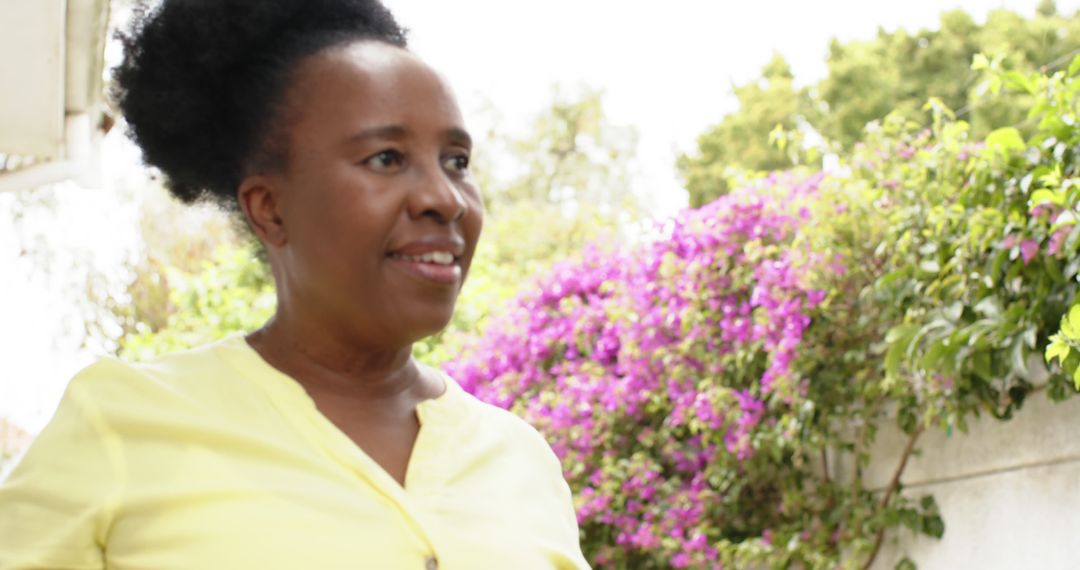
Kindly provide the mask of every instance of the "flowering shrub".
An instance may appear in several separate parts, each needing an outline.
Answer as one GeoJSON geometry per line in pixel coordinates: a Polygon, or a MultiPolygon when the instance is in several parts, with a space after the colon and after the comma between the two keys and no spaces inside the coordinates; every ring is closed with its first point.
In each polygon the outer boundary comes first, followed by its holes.
{"type": "Polygon", "coordinates": [[[827,476],[814,476],[822,465],[807,458],[817,458],[827,440],[819,436],[810,378],[804,372],[806,333],[827,295],[813,286],[812,271],[842,276],[844,265],[816,254],[799,238],[809,220],[822,176],[776,176],[696,210],[687,211],[670,223],[663,238],[638,252],[589,250],[581,261],[562,264],[500,317],[465,357],[447,367],[466,389],[486,400],[520,413],[548,436],[575,489],[586,548],[595,565],[615,567],[705,567],[723,560],[813,560],[823,550],[837,552],[835,530],[811,514],[837,500],[827,476]],[[803,491],[820,486],[819,497],[803,497],[803,491]]]}
{"type": "Polygon", "coordinates": [[[874,260],[881,269],[872,291],[889,327],[885,357],[885,385],[910,385],[910,393],[896,396],[902,426],[911,434],[921,425],[964,429],[968,416],[985,412],[1008,420],[1031,392],[1045,388],[1053,399],[1061,399],[1073,392],[1058,366],[1051,367],[1046,383],[1037,357],[1051,345],[1050,338],[1078,291],[1080,230],[1064,199],[1076,174],[1080,129],[1074,120],[1080,58],[1065,73],[1027,77],[990,68],[990,78],[1026,91],[1035,98],[1030,120],[1039,119],[1028,141],[1016,127],[1000,128],[978,143],[968,140],[968,126],[931,101],[936,120],[930,129],[918,129],[895,118],[886,123],[854,161],[857,170],[851,179],[869,182],[862,189],[848,183],[848,195],[861,192],[862,214],[885,221],[874,260]],[[892,156],[908,153],[904,160],[871,156],[892,144],[892,156]]]}
{"type": "Polygon", "coordinates": [[[873,562],[887,531],[901,526],[939,538],[945,529],[933,498],[900,494],[899,478],[925,429],[965,430],[967,418],[985,412],[1008,420],[1029,393],[1044,386],[1055,400],[1071,393],[1059,367],[1051,367],[1046,385],[1030,359],[1049,347],[1070,373],[1080,362],[1080,309],[1049,342],[1077,290],[1079,236],[1074,213],[1080,186],[1072,182],[1077,145],[1076,116],[1059,117],[1070,106],[1038,104],[1035,113],[1047,113],[1030,142],[1015,128],[998,129],[984,141],[969,141],[967,125],[934,100],[928,104],[935,121],[928,129],[893,115],[876,128],[844,162],[848,173],[831,177],[775,175],[676,218],[657,242],[636,251],[588,250],[581,260],[560,265],[506,310],[449,369],[468,391],[524,416],[548,437],[575,492],[584,548],[596,566],[616,568],[755,567],[866,568],[873,562]],[[868,490],[861,478],[878,423],[892,418],[909,437],[887,488],[868,490]],[[838,455],[851,455],[852,473],[831,473],[838,455]]]}
{"type": "MultiPolygon", "coordinates": [[[[1040,119],[1038,132],[1027,143],[1032,152],[1027,155],[1032,174],[1026,179],[1030,192],[1030,216],[1040,220],[1042,232],[1017,233],[1011,244],[1018,247],[1026,264],[1040,257],[1049,275],[1059,290],[1064,283],[1075,284],[1080,267],[1076,254],[1080,249],[1080,166],[1080,58],[1076,58],[1066,71],[1060,71],[1049,76],[1036,75],[1018,78],[1019,88],[1037,96],[1035,112],[1040,119]]],[[[1051,337],[1046,353],[1047,361],[1057,365],[1070,376],[1075,389],[1080,390],[1080,301],[1073,299],[1068,315],[1061,318],[1059,331],[1051,337]]]]}

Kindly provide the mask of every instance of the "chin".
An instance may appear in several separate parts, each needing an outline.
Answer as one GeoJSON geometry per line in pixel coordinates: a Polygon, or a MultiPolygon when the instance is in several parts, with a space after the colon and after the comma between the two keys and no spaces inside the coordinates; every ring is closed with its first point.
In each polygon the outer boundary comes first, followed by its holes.
{"type": "Polygon", "coordinates": [[[438,311],[425,311],[423,315],[417,315],[412,318],[408,319],[408,335],[411,339],[410,342],[416,342],[439,333],[445,329],[449,324],[453,314],[453,307],[451,306],[448,310],[438,311]]]}

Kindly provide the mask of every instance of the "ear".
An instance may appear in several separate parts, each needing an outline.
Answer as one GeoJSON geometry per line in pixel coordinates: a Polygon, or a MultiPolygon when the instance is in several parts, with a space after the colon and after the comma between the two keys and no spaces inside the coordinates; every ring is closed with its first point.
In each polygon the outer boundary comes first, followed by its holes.
{"type": "Polygon", "coordinates": [[[238,188],[238,202],[251,228],[263,243],[270,247],[281,247],[287,243],[287,233],[279,209],[281,203],[280,196],[280,189],[268,175],[253,175],[244,179],[238,188]]]}

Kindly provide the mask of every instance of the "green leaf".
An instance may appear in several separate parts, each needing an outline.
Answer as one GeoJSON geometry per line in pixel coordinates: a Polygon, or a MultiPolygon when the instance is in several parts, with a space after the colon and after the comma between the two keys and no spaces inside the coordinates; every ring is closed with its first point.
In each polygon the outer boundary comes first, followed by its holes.
{"type": "Polygon", "coordinates": [[[1014,71],[1008,71],[1003,74],[1003,78],[1008,85],[1015,89],[1021,90],[1030,94],[1034,93],[1036,88],[1032,80],[1020,72],[1014,71]]]}
{"type": "Polygon", "coordinates": [[[1037,117],[1041,117],[1051,109],[1051,107],[1045,99],[1038,99],[1029,112],[1028,111],[1027,120],[1032,120],[1037,117]]]}
{"type": "Polygon", "coordinates": [[[1045,256],[1042,258],[1047,273],[1056,284],[1061,285],[1065,285],[1067,281],[1062,272],[1059,261],[1053,257],[1045,256]]]}
{"type": "Polygon", "coordinates": [[[943,537],[945,530],[945,525],[941,515],[934,515],[925,518],[923,524],[923,529],[926,534],[935,538],[940,539],[943,537]]]}
{"type": "Polygon", "coordinates": [[[886,354],[884,364],[887,378],[894,378],[898,375],[900,367],[904,357],[907,353],[912,338],[917,328],[913,325],[900,325],[890,330],[886,336],[886,341],[890,345],[886,354]]]}
{"type": "Polygon", "coordinates": [[[914,325],[908,324],[906,325],[899,325],[892,328],[887,332],[885,339],[886,343],[894,344],[898,343],[901,339],[910,338],[911,336],[918,328],[914,325]]]}
{"type": "Polygon", "coordinates": [[[903,268],[889,273],[880,278],[879,283],[882,286],[888,286],[907,276],[908,272],[907,268],[903,268]]]}
{"type": "Polygon", "coordinates": [[[996,282],[1003,269],[1004,265],[1009,259],[1009,250],[1001,250],[994,258],[991,264],[989,276],[996,282]]]}
{"type": "Polygon", "coordinates": [[[989,352],[981,351],[974,354],[971,361],[973,370],[977,377],[984,381],[988,382],[993,380],[994,375],[992,371],[991,356],[989,352]]]}
{"type": "Polygon", "coordinates": [[[1080,352],[1071,349],[1062,364],[1062,369],[1069,373],[1080,368],[1080,352]]]}
{"type": "Polygon", "coordinates": [[[987,147],[996,151],[1006,153],[1023,151],[1027,146],[1019,130],[1013,127],[1005,127],[993,131],[986,137],[985,142],[987,147]]]}
{"type": "Polygon", "coordinates": [[[917,570],[917,565],[909,558],[905,557],[895,564],[894,570],[917,570]]]}
{"type": "Polygon", "coordinates": [[[1045,357],[1047,364],[1051,364],[1054,359],[1058,359],[1062,366],[1069,355],[1071,349],[1070,345],[1066,342],[1060,334],[1055,334],[1050,337],[1050,341],[1045,352],[1045,357]]]}
{"type": "Polygon", "coordinates": [[[1032,193],[1029,203],[1030,206],[1035,206],[1043,204],[1048,204],[1063,205],[1065,201],[1065,197],[1062,192],[1045,189],[1040,189],[1032,193]]]}
{"type": "Polygon", "coordinates": [[[922,358],[921,364],[924,369],[931,370],[939,369],[939,363],[952,357],[956,350],[947,346],[944,342],[938,341],[934,341],[930,346],[922,358]]]}
{"type": "Polygon", "coordinates": [[[895,344],[890,346],[884,361],[885,367],[886,377],[890,378],[894,378],[898,375],[903,356],[905,353],[905,347],[899,344],[895,344]]]}
{"type": "Polygon", "coordinates": [[[1067,340],[1080,340],[1080,303],[1071,307],[1068,314],[1063,320],[1061,324],[1061,332],[1067,340]]]}
{"type": "Polygon", "coordinates": [[[1068,69],[1068,77],[1076,77],[1080,72],[1080,56],[1076,56],[1072,61],[1068,69]]]}

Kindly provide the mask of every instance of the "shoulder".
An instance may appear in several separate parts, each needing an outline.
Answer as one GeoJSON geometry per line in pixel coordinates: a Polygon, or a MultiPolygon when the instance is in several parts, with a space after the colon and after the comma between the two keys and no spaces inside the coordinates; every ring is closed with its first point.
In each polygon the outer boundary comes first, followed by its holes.
{"type": "Polygon", "coordinates": [[[564,476],[561,461],[541,433],[522,418],[507,410],[482,401],[460,388],[450,378],[447,389],[457,393],[456,399],[461,410],[461,440],[456,443],[454,454],[475,460],[473,473],[486,472],[487,476],[477,478],[483,486],[482,494],[490,500],[512,505],[517,516],[528,521],[534,536],[550,537],[575,567],[589,568],[580,552],[578,527],[571,490],[564,476]]]}
{"type": "Polygon", "coordinates": [[[561,462],[543,435],[524,419],[510,411],[483,401],[463,389],[451,378],[447,377],[448,394],[456,409],[454,413],[462,437],[470,447],[498,448],[502,457],[522,465],[531,465],[535,473],[564,484],[561,462]]]}
{"type": "Polygon", "coordinates": [[[144,362],[129,362],[113,357],[104,357],[76,374],[69,384],[64,398],[81,404],[115,410],[132,405],[136,409],[149,405],[153,407],[170,404],[183,405],[206,405],[221,397],[226,387],[222,379],[231,377],[227,364],[220,354],[223,348],[235,340],[230,338],[191,349],[160,356],[144,362]]]}
{"type": "Polygon", "coordinates": [[[231,418],[251,407],[263,405],[252,383],[242,380],[217,353],[219,349],[215,343],[195,349],[164,356],[140,363],[127,362],[112,356],[101,357],[75,374],[68,383],[52,417],[31,448],[39,453],[52,448],[50,455],[67,453],[69,447],[80,446],[84,449],[100,447],[103,442],[113,442],[112,446],[129,443],[131,437],[144,438],[152,434],[163,436],[176,431],[172,428],[205,423],[216,418],[231,418]],[[97,445],[87,447],[87,438],[92,439],[97,445]]]}
{"type": "Polygon", "coordinates": [[[509,438],[513,438],[523,444],[539,447],[550,453],[550,448],[543,436],[538,430],[521,417],[508,410],[481,400],[463,389],[451,378],[444,374],[447,384],[448,395],[455,397],[462,412],[469,416],[472,421],[479,422],[496,429],[509,438]]]}
{"type": "Polygon", "coordinates": [[[142,364],[132,364],[107,356],[82,369],[71,379],[49,423],[0,482],[0,567],[102,568],[101,546],[119,506],[130,491],[134,469],[161,459],[154,451],[163,448],[156,441],[139,449],[150,450],[134,454],[135,442],[146,440],[154,434],[176,434],[177,418],[191,417],[208,406],[194,404],[201,380],[198,371],[206,369],[213,360],[213,346],[168,356],[142,364]]]}
{"type": "Polygon", "coordinates": [[[110,524],[112,508],[121,492],[124,472],[122,452],[109,415],[118,383],[140,376],[125,364],[107,357],[80,371],[70,382],[52,418],[0,482],[0,568],[14,567],[91,568],[101,567],[101,555],[98,539],[110,524]]]}
{"type": "Polygon", "coordinates": [[[105,389],[114,385],[130,388],[132,383],[165,383],[174,384],[201,377],[206,373],[221,368],[223,363],[216,353],[222,347],[233,341],[230,337],[219,341],[194,348],[163,355],[141,362],[131,362],[112,356],[102,357],[76,374],[69,385],[69,389],[84,390],[91,386],[100,389],[105,389]]]}

